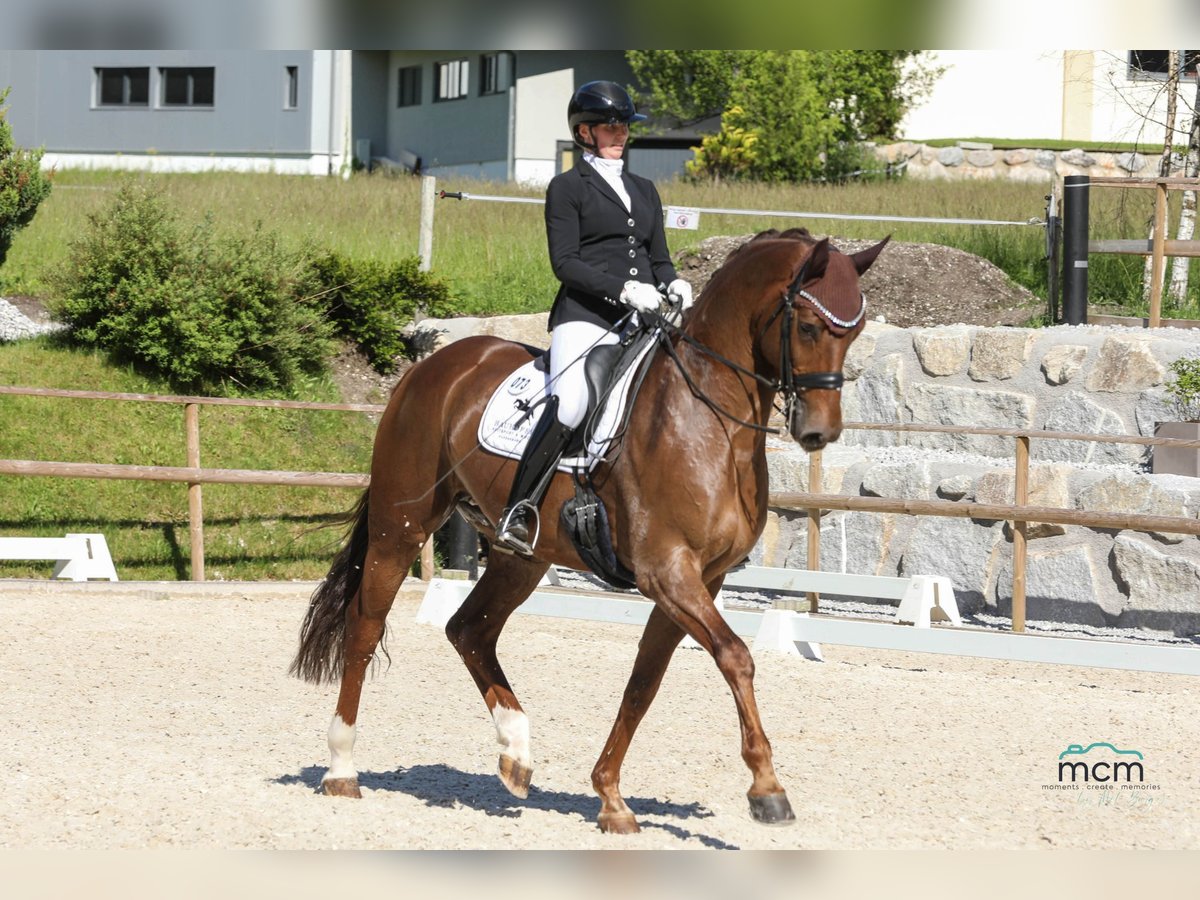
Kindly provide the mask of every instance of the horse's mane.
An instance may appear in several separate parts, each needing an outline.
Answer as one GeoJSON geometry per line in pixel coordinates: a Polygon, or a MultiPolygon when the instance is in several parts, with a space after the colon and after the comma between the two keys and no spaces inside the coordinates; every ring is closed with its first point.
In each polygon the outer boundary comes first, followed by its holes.
{"type": "Polygon", "coordinates": [[[804,226],[780,231],[774,228],[765,230],[754,235],[747,241],[730,251],[725,260],[727,262],[746,247],[758,241],[776,239],[796,240],[811,245],[816,243],[817,239],[804,226]]]}

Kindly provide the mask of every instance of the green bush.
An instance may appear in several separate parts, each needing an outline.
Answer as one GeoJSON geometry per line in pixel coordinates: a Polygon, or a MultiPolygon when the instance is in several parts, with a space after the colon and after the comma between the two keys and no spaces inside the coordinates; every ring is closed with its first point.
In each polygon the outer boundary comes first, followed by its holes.
{"type": "Polygon", "coordinates": [[[40,203],[49,195],[51,188],[50,176],[41,171],[42,150],[27,151],[15,146],[3,104],[9,92],[7,88],[0,91],[0,266],[4,263],[17,231],[30,223],[40,203]]]}
{"type": "Polygon", "coordinates": [[[318,256],[311,264],[315,289],[328,316],[339,334],[355,343],[376,370],[385,373],[393,369],[396,357],[404,353],[405,345],[402,330],[419,311],[426,315],[442,317],[453,313],[448,285],[419,269],[417,257],[406,258],[392,264],[373,260],[356,260],[332,251],[318,256]]]}
{"type": "Polygon", "coordinates": [[[90,229],[73,245],[68,263],[56,277],[55,314],[70,327],[71,340],[100,347],[166,377],[178,388],[218,392],[232,388],[289,390],[303,373],[321,373],[331,349],[331,328],[322,315],[305,255],[283,249],[276,236],[257,227],[247,236],[224,236],[214,233],[209,220],[190,228],[183,225],[160,193],[136,181],[122,185],[111,208],[89,217],[90,229]]]}
{"type": "Polygon", "coordinates": [[[1169,366],[1172,376],[1166,385],[1166,389],[1173,399],[1178,414],[1182,421],[1200,421],[1200,356],[1186,356],[1175,359],[1169,366]]]}

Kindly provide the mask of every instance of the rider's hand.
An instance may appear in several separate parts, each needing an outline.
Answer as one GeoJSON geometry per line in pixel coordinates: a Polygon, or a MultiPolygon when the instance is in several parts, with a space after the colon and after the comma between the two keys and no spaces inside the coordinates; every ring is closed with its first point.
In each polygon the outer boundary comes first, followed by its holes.
{"type": "Polygon", "coordinates": [[[692,287],[687,281],[681,278],[676,278],[667,286],[667,295],[670,300],[674,302],[678,302],[682,311],[686,312],[694,303],[692,287]]]}
{"type": "Polygon", "coordinates": [[[657,311],[661,301],[661,296],[657,289],[647,283],[636,281],[627,281],[621,294],[620,298],[622,302],[636,310],[643,312],[657,311]]]}

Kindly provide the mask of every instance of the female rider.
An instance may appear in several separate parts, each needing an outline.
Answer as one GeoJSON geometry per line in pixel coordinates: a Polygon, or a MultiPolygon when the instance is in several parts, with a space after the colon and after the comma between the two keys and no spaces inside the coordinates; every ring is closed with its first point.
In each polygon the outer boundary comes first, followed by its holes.
{"type": "Polygon", "coordinates": [[[692,286],[676,275],[666,242],[661,201],[653,182],[625,171],[623,156],[631,122],[643,120],[626,91],[614,82],[594,81],[577,88],[568,105],[568,121],[573,140],[585,151],[575,167],[556,176],[546,190],[545,217],[551,266],[561,285],[549,316],[551,398],[534,428],[518,467],[506,508],[497,527],[496,545],[530,557],[539,505],[565,448],[586,413],[588,399],[583,360],[590,348],[620,341],[616,326],[629,310],[656,311],[662,298],[657,285],[667,285],[667,296],[686,310],[692,303],[692,286]]]}

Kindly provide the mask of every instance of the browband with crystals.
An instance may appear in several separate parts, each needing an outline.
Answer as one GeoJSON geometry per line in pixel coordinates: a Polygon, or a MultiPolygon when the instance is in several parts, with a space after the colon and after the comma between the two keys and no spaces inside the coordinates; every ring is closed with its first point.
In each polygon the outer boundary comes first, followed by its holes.
{"type": "Polygon", "coordinates": [[[855,327],[865,315],[867,303],[864,292],[860,291],[861,306],[857,315],[852,320],[844,320],[836,316],[825,307],[817,297],[802,288],[797,288],[795,293],[800,297],[820,315],[836,325],[847,329],[855,327]]]}

